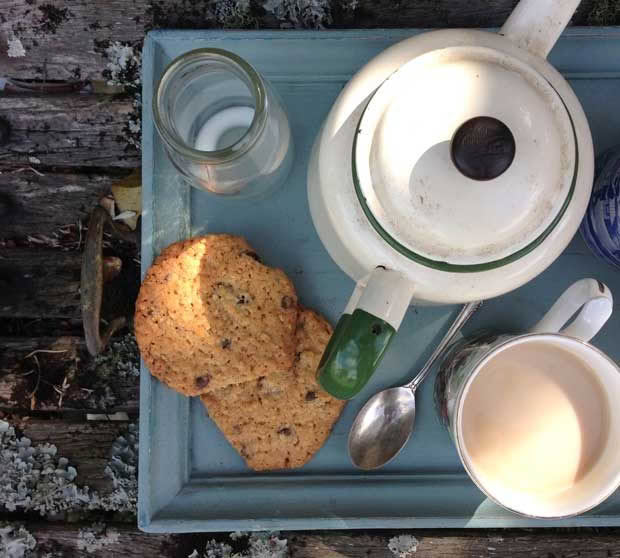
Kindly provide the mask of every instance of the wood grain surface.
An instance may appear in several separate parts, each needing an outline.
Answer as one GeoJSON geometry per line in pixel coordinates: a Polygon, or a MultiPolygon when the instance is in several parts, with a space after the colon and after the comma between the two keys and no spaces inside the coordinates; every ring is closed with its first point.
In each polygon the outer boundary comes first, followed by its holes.
{"type": "MultiPolygon", "coordinates": [[[[101,79],[109,61],[105,54],[105,48],[112,40],[140,48],[145,32],[152,28],[190,28],[195,29],[219,27],[275,28],[285,27],[357,27],[361,28],[402,27],[434,28],[441,27],[496,27],[502,24],[516,3],[516,0],[361,0],[357,2],[332,0],[319,17],[310,14],[305,2],[291,3],[298,6],[292,17],[266,10],[260,2],[250,2],[248,11],[237,16],[231,15],[232,1],[220,0],[220,7],[210,0],[56,0],[46,3],[30,0],[0,0],[0,11],[6,22],[0,26],[0,74],[23,79],[101,79]],[[10,58],[6,55],[10,36],[20,38],[26,53],[24,57],[10,58]],[[47,5],[54,6],[54,11],[40,9],[47,5]]],[[[619,23],[620,16],[606,0],[583,0],[572,24],[582,25],[619,23]]]]}
{"type": "Polygon", "coordinates": [[[203,547],[207,540],[206,536],[199,537],[191,536],[152,535],[140,532],[137,528],[124,524],[107,523],[107,533],[114,532],[118,533],[118,539],[115,543],[103,546],[96,551],[88,552],[79,546],[80,530],[92,528],[92,523],[74,524],[57,524],[41,522],[38,523],[28,523],[27,528],[36,539],[37,543],[36,551],[41,555],[47,552],[63,553],[54,555],[99,558],[109,558],[113,556],[119,558],[155,557],[160,558],[186,558],[192,551],[191,546],[200,547],[201,542],[203,547]]]}
{"type": "Polygon", "coordinates": [[[91,209],[98,203],[99,199],[110,192],[110,187],[117,178],[109,173],[89,173],[45,172],[42,176],[35,172],[35,166],[28,165],[21,170],[6,171],[0,175],[0,237],[6,239],[43,235],[49,237],[60,234],[71,234],[79,239],[79,233],[75,232],[81,221],[85,223],[91,209]]]}
{"type": "Polygon", "coordinates": [[[12,248],[8,249],[0,249],[0,317],[16,317],[39,318],[49,317],[64,318],[80,318],[79,284],[80,280],[81,254],[77,252],[63,252],[56,250],[21,248],[12,248]]]}
{"type": "Polygon", "coordinates": [[[127,429],[127,423],[120,421],[77,421],[54,419],[50,420],[33,418],[10,421],[21,434],[31,439],[32,443],[49,443],[56,446],[59,456],[66,457],[71,465],[76,467],[78,474],[76,482],[80,485],[86,485],[104,494],[112,491],[112,483],[104,472],[106,465],[110,458],[110,451],[112,444],[127,429]]]}
{"type": "Polygon", "coordinates": [[[149,4],[148,0],[81,0],[41,2],[29,0],[0,0],[0,10],[5,22],[0,40],[0,75],[24,79],[53,80],[58,79],[67,80],[100,79],[107,63],[104,53],[105,47],[109,42],[140,43],[150,22],[146,14],[149,4]],[[11,36],[20,40],[25,50],[25,57],[7,57],[7,43],[11,36]]]}
{"type": "MultiPolygon", "coordinates": [[[[387,546],[393,537],[402,534],[414,536],[418,542],[416,552],[405,558],[619,558],[620,554],[617,543],[620,530],[611,529],[605,532],[586,531],[582,533],[558,530],[554,531],[552,539],[545,531],[486,531],[476,530],[465,533],[452,531],[419,531],[381,532],[366,534],[334,532],[330,533],[280,533],[279,538],[287,540],[291,558],[396,558],[387,546]]],[[[90,556],[94,558],[108,558],[113,555],[122,558],[139,557],[186,558],[194,549],[203,550],[207,542],[215,537],[211,534],[159,535],[142,533],[134,527],[120,523],[106,523],[107,532],[114,531],[118,533],[118,540],[88,554],[79,552],[78,542],[80,530],[91,528],[90,523],[60,524],[41,522],[31,522],[26,526],[38,542],[37,551],[44,552],[54,548],[68,556],[90,556]]],[[[217,539],[241,547],[243,543],[237,543],[216,535],[217,539]]]]}
{"type": "Polygon", "coordinates": [[[12,128],[8,144],[0,146],[0,167],[30,166],[93,167],[116,167],[133,168],[139,166],[140,158],[138,150],[128,145],[124,129],[128,124],[129,115],[134,111],[131,98],[102,95],[83,95],[78,93],[58,96],[34,96],[18,95],[1,97],[0,116],[7,120],[12,128]]]}
{"type": "MultiPolygon", "coordinates": [[[[80,294],[80,274],[82,262],[82,254],[78,251],[64,251],[56,249],[15,247],[16,248],[0,248],[0,317],[15,318],[56,318],[81,319],[80,294]]],[[[139,283],[139,261],[125,255],[123,269],[120,276],[104,286],[104,299],[102,305],[102,317],[112,319],[121,313],[130,319],[133,314],[133,297],[137,295],[139,283]],[[129,298],[130,307],[125,301],[129,298]]]]}
{"type": "MultiPolygon", "coordinates": [[[[74,373],[76,363],[86,354],[82,337],[0,337],[0,392],[0,407],[10,410],[32,410],[40,408],[43,400],[41,393],[50,391],[47,386],[61,385],[67,374],[74,373]],[[43,388],[37,398],[38,387],[43,388]]],[[[52,398],[57,401],[58,397],[52,398]]]]}
{"type": "MultiPolygon", "coordinates": [[[[610,530],[599,532],[585,530],[581,532],[558,530],[551,533],[542,530],[526,532],[517,530],[427,531],[417,531],[409,532],[419,541],[415,552],[409,558],[478,558],[482,557],[539,558],[620,558],[620,549],[618,545],[619,529],[610,530]]],[[[388,548],[389,539],[400,533],[358,534],[345,533],[292,535],[290,540],[293,558],[363,558],[367,557],[380,558],[396,558],[388,548]]]]}
{"type": "MultiPolygon", "coordinates": [[[[0,409],[10,412],[50,411],[84,418],[87,413],[108,413],[125,412],[131,417],[137,417],[139,396],[139,377],[115,374],[107,380],[111,391],[105,391],[105,378],[96,377],[101,374],[98,365],[87,352],[83,337],[71,336],[53,337],[0,337],[0,409]],[[107,406],[102,401],[110,400],[111,394],[114,398],[107,406]],[[68,386],[63,390],[63,383],[68,386]]],[[[105,373],[114,372],[114,364],[108,364],[105,373]]]]}

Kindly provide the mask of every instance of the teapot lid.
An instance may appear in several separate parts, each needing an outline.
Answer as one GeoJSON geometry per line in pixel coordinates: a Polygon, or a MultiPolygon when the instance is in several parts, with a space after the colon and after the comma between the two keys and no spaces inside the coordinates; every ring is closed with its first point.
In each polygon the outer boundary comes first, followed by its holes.
{"type": "Polygon", "coordinates": [[[477,271],[494,268],[513,261],[537,247],[559,222],[567,208],[574,190],[577,165],[576,139],[571,120],[563,101],[547,80],[523,62],[490,48],[467,46],[436,50],[415,58],[398,69],[375,92],[369,101],[359,122],[353,148],[353,178],[358,198],[367,217],[379,234],[395,249],[412,259],[429,266],[450,271],[477,271]]]}

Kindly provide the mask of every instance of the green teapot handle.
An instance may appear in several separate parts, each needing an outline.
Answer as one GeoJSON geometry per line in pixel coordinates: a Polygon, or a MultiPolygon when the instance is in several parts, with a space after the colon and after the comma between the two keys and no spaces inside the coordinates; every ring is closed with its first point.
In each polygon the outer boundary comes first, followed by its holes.
{"type": "Polygon", "coordinates": [[[324,352],[317,371],[317,381],[328,393],[339,399],[349,399],[355,396],[366,384],[378,366],[405,315],[413,294],[413,285],[402,273],[381,267],[377,267],[363,280],[358,283],[344,311],[324,352]]]}

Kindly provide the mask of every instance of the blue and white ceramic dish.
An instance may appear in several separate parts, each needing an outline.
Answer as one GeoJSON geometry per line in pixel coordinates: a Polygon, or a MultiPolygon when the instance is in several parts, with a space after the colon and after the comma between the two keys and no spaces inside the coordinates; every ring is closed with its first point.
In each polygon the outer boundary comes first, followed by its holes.
{"type": "Polygon", "coordinates": [[[585,242],[595,255],[610,264],[620,268],[620,144],[602,154],[597,160],[596,177],[589,206],[580,228],[581,234],[585,242]]]}

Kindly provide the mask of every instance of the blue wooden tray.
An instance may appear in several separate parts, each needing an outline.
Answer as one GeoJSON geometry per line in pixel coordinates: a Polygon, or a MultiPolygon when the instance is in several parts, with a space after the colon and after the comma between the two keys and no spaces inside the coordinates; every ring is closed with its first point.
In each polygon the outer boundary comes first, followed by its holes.
{"type": "MultiPolygon", "coordinates": [[[[245,235],[267,263],[283,268],[294,281],[302,302],[335,322],[354,286],[327,255],[312,226],[306,200],[306,164],[314,136],[338,93],[354,72],[380,51],[419,30],[375,30],[371,31],[276,32],[160,31],[150,33],[144,47],[143,104],[143,209],[142,264],[143,274],[163,247],[179,239],[208,232],[227,232],[245,235]],[[287,105],[297,150],[293,172],[285,187],[263,202],[219,199],[182,184],[166,157],[151,118],[153,85],[172,58],[192,49],[211,46],[227,49],[247,59],[274,84],[287,105]]],[[[368,475],[352,468],[346,452],[346,438],[351,422],[361,405],[377,390],[402,382],[421,366],[458,309],[454,307],[411,308],[392,347],[372,381],[346,408],[326,445],[305,468],[285,474],[257,474],[250,471],[206,415],[199,400],[180,396],[152,378],[143,364],[141,374],[139,495],[139,527],[151,532],[342,528],[596,526],[620,525],[620,493],[584,516],[557,522],[523,519],[502,509],[486,499],[466,476],[448,436],[437,419],[432,401],[433,377],[429,378],[420,391],[414,437],[399,457],[379,472],[368,475]]],[[[620,141],[620,28],[573,28],[567,31],[551,54],[551,61],[569,78],[589,117],[597,153],[620,141]]],[[[489,325],[516,331],[534,324],[569,283],[589,275],[606,282],[620,301],[620,273],[592,256],[578,236],[560,258],[540,277],[506,296],[489,301],[467,326],[468,331],[489,325]]],[[[615,359],[620,359],[620,312],[618,308],[605,328],[593,342],[615,359]]]]}

